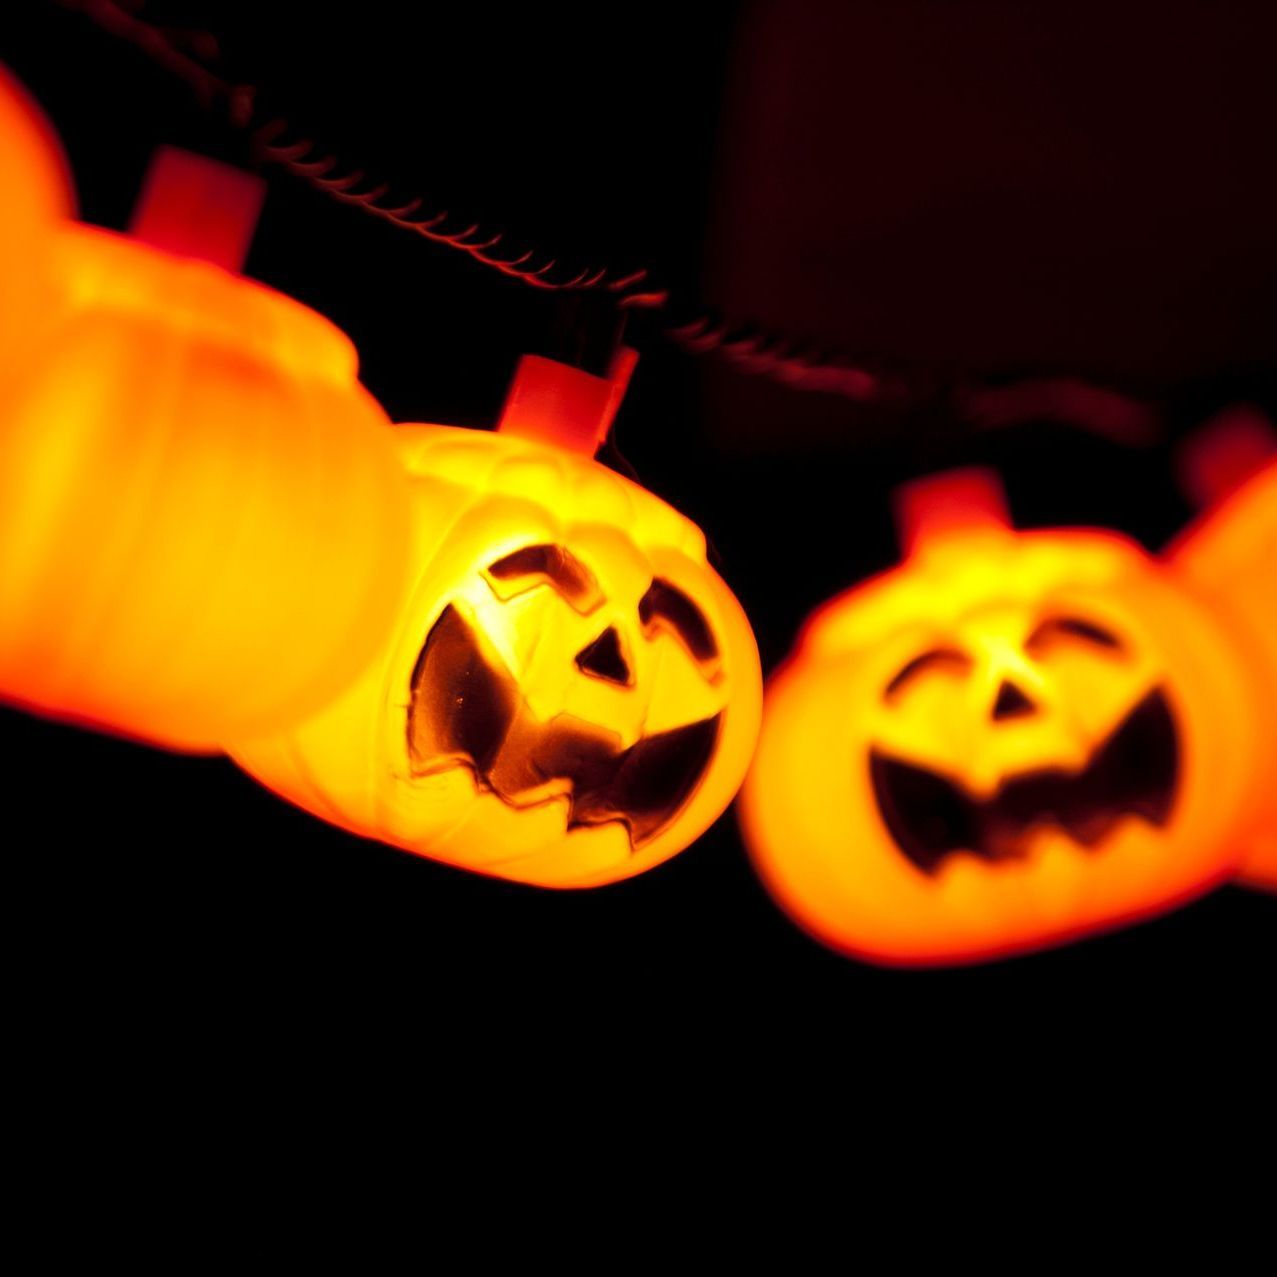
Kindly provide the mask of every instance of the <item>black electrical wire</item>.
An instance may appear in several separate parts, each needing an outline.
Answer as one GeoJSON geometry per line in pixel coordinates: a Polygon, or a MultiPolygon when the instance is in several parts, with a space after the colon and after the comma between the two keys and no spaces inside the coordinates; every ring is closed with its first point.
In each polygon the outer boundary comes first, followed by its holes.
{"type": "MultiPolygon", "coordinates": [[[[660,333],[689,354],[714,354],[745,374],[763,376],[798,390],[826,393],[864,404],[900,404],[935,398],[940,388],[926,378],[867,369],[862,362],[836,351],[816,350],[783,336],[720,318],[702,308],[683,309],[692,318],[668,320],[675,307],[668,290],[655,285],[646,269],[616,275],[604,267],[563,270],[558,260],[531,249],[509,251],[510,237],[501,232],[489,234],[476,223],[450,228],[448,210],[427,210],[425,198],[392,196],[390,185],[370,179],[363,169],[347,169],[309,137],[296,134],[287,119],[272,115],[262,119],[256,86],[233,82],[213,72],[207,63],[216,52],[216,41],[204,32],[183,32],[181,40],[113,0],[58,0],[111,34],[129,42],[189,85],[206,109],[223,109],[231,126],[248,132],[252,153],[259,162],[278,166],[328,197],[436,244],[465,254],[481,265],[541,291],[606,297],[620,312],[617,334],[627,313],[664,313],[660,333]]],[[[977,426],[995,427],[1036,415],[1064,422],[1128,445],[1146,445],[1157,435],[1157,415],[1150,406],[1113,390],[1058,379],[1029,381],[1006,387],[948,387],[945,393],[964,417],[977,426]]]]}

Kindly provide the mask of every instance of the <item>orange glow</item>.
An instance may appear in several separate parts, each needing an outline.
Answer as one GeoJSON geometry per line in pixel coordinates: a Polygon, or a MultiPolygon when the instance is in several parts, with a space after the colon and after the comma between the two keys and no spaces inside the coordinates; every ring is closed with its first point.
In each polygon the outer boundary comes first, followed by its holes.
{"type": "Polygon", "coordinates": [[[54,132],[22,88],[0,66],[0,174],[4,183],[4,197],[0,204],[0,378],[21,365],[40,311],[46,269],[45,240],[54,223],[71,214],[74,202],[68,170],[54,132]]]}
{"type": "MultiPolygon", "coordinates": [[[[356,380],[357,355],[346,337],[314,311],[202,259],[246,239],[244,226],[204,222],[221,247],[204,254],[196,226],[180,256],[95,227],[66,223],[51,233],[53,326],[5,397],[0,469],[0,694],[29,708],[181,749],[213,750],[227,739],[277,729],[334,695],[371,655],[400,599],[407,553],[407,489],[389,442],[389,420],[356,380]]],[[[255,201],[241,199],[247,179],[211,163],[167,157],[148,191],[143,228],[167,225],[171,243],[187,182],[197,175],[208,204],[224,176],[240,219],[252,219],[255,201]]]]}
{"type": "Polygon", "coordinates": [[[241,765],[285,798],[349,830],[472,870],[550,887],[588,887],[631,876],[667,859],[698,837],[729,803],[743,776],[757,735],[762,684],[753,634],[736,600],[706,562],[706,542],[699,529],[652,494],[591,460],[600,415],[612,412],[607,380],[565,368],[561,401],[580,407],[575,424],[547,429],[545,412],[525,416],[519,405],[547,403],[554,364],[538,359],[522,365],[498,433],[429,425],[397,427],[398,447],[414,489],[413,583],[407,604],[378,656],[355,685],[315,717],[283,736],[239,745],[230,752],[241,765]],[[573,450],[546,442],[551,433],[573,442],[573,450]]]}
{"type": "Polygon", "coordinates": [[[1259,818],[1245,840],[1247,850],[1239,875],[1247,884],[1277,891],[1277,742],[1272,725],[1277,722],[1277,435],[1261,414],[1240,408],[1190,439],[1183,457],[1185,487],[1202,503],[1213,502],[1203,517],[1170,549],[1170,561],[1226,618],[1238,642],[1246,646],[1257,699],[1267,707],[1265,739],[1267,784],[1259,818]]]}
{"type": "Polygon", "coordinates": [[[0,65],[0,162],[6,185],[6,196],[2,208],[6,228],[70,216],[74,210],[74,197],[68,167],[55,132],[28,94],[4,67],[0,65]]]}
{"type": "Polygon", "coordinates": [[[961,484],[919,485],[901,505],[919,538],[901,566],[832,600],[810,618],[793,653],[769,684],[759,749],[742,794],[741,821],[746,843],[767,886],[797,922],[834,949],[882,963],[909,965],[972,962],[1055,944],[1168,908],[1223,880],[1236,866],[1237,836],[1257,802],[1253,760],[1260,736],[1252,692],[1228,636],[1211,613],[1136,546],[1115,534],[1083,529],[1017,533],[1000,521],[985,495],[959,519],[961,484]],[[940,513],[933,520],[928,487],[940,513]]]}

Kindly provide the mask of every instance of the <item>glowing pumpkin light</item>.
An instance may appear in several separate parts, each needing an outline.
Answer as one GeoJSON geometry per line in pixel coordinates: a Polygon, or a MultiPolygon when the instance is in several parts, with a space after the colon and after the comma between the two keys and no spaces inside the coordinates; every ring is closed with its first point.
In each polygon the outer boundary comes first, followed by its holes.
{"type": "Polygon", "coordinates": [[[356,379],[357,355],[347,338],[314,311],[234,273],[261,200],[258,180],[179,152],[162,151],[130,237],[71,222],[52,232],[54,318],[23,371],[5,391],[0,429],[0,694],[28,708],[185,750],[216,750],[226,739],[274,729],[310,711],[356,675],[398,604],[407,550],[407,487],[389,443],[389,420],[356,379]]]}
{"type": "Polygon", "coordinates": [[[728,805],[743,775],[759,728],[761,680],[753,634],[737,602],[706,561],[705,537],[693,524],[645,490],[591,460],[614,410],[619,391],[613,383],[538,357],[523,360],[497,433],[427,425],[397,427],[399,449],[415,490],[415,583],[389,641],[358,683],[318,715],[282,737],[240,745],[230,752],[250,772],[288,799],[349,830],[470,869],[548,887],[590,886],[624,878],[656,864],[689,845],[728,805]]]}
{"type": "Polygon", "coordinates": [[[1265,752],[1266,800],[1244,842],[1247,849],[1239,874],[1240,881],[1277,892],[1277,737],[1270,726],[1277,721],[1277,433],[1259,411],[1242,405],[1219,417],[1187,442],[1181,454],[1181,480],[1186,490],[1206,512],[1169,550],[1170,563],[1225,616],[1237,641],[1245,645],[1256,697],[1267,707],[1269,728],[1261,745],[1265,752]]]}
{"type": "Polygon", "coordinates": [[[905,490],[899,507],[908,553],[902,566],[827,603],[809,620],[794,652],[769,685],[760,744],[742,794],[741,822],[752,857],[768,887],[794,919],[829,946],[876,962],[907,965],[971,962],[1054,944],[1165,909],[1223,880],[1236,866],[1236,836],[1254,802],[1256,721],[1252,697],[1228,636],[1194,595],[1178,587],[1141,549],[1115,534],[1083,529],[1019,532],[1010,529],[991,477],[975,471],[922,482],[905,490]]]}

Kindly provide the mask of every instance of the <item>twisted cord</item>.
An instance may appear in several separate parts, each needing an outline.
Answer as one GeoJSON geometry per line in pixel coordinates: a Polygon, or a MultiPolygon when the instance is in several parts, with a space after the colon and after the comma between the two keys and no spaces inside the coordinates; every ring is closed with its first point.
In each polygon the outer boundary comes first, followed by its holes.
{"type": "Polygon", "coordinates": [[[423,215],[424,199],[416,196],[404,202],[392,202],[389,183],[381,182],[366,186],[368,176],[360,168],[340,173],[337,156],[323,153],[310,138],[287,141],[290,127],[285,119],[275,118],[252,130],[252,149],[262,159],[280,166],[327,196],[427,240],[464,253],[482,265],[537,289],[552,291],[608,290],[629,306],[660,306],[668,297],[665,291],[636,292],[650,274],[643,268],[614,278],[606,268],[584,268],[564,279],[551,277],[559,264],[553,256],[536,265],[537,252],[532,248],[510,258],[495,251],[506,242],[505,233],[485,234],[477,222],[452,231],[445,228],[450,214],[444,210],[423,215]]]}
{"type": "MultiPolygon", "coordinates": [[[[174,35],[128,10],[117,0],[58,0],[63,6],[80,12],[104,30],[134,45],[165,69],[188,84],[206,110],[224,103],[231,125],[248,132],[252,152],[259,160],[276,165],[329,197],[429,241],[460,252],[507,277],[543,291],[607,290],[630,307],[659,307],[667,300],[667,291],[648,287],[649,272],[645,268],[614,276],[607,268],[585,268],[564,276],[555,257],[541,259],[534,248],[508,255],[499,251],[508,241],[504,232],[487,233],[476,223],[449,230],[447,210],[424,212],[425,198],[393,199],[389,183],[370,181],[363,169],[342,170],[337,156],[323,152],[311,138],[292,135],[292,125],[284,118],[260,119],[255,86],[231,82],[178,45],[174,35]]],[[[215,50],[216,42],[206,36],[191,42],[192,46],[215,50]]]]}
{"type": "Polygon", "coordinates": [[[689,322],[665,328],[665,334],[676,344],[691,354],[715,354],[747,374],[761,375],[798,389],[835,394],[855,401],[866,402],[894,395],[901,388],[883,375],[872,373],[844,358],[807,352],[788,339],[754,330],[741,331],[735,326],[706,315],[689,322]]]}

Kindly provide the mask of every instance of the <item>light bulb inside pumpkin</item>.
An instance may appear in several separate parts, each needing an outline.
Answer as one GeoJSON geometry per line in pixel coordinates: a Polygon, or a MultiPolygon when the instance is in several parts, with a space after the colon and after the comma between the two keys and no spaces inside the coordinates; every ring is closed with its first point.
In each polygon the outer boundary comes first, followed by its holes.
{"type": "Polygon", "coordinates": [[[524,357],[496,432],[418,425],[397,427],[398,448],[415,493],[414,586],[381,653],[356,685],[317,716],[282,736],[235,746],[236,761],[283,796],[349,830],[467,868],[547,887],[591,886],[637,874],[683,849],[723,811],[740,783],[757,734],[761,695],[757,648],[740,606],[706,560],[706,541],[698,528],[651,493],[593,461],[633,362],[627,352],[607,379],[537,357],[524,357]]]}
{"type": "Polygon", "coordinates": [[[1229,636],[1193,595],[1181,590],[1141,549],[1115,534],[1086,529],[1017,532],[1010,527],[991,475],[962,473],[911,486],[896,503],[909,554],[899,567],[824,604],[806,624],[794,651],[769,684],[761,738],[739,807],[743,834],[764,882],[795,920],[835,949],[882,963],[913,965],[977,961],[1053,944],[1162,910],[1227,877],[1236,862],[1235,836],[1255,800],[1255,710],[1229,636]]]}

